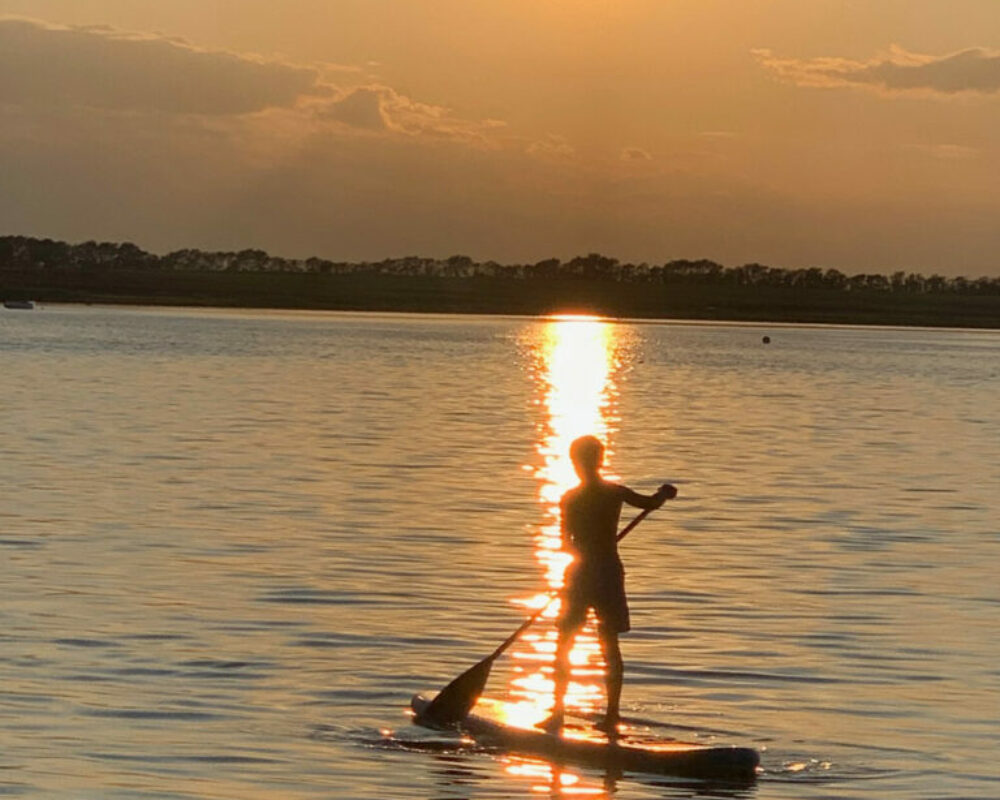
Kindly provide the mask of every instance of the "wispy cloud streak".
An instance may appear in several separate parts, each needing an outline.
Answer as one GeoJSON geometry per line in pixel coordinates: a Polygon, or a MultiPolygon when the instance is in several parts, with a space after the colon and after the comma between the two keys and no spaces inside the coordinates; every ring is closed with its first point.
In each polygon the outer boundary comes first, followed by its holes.
{"type": "Polygon", "coordinates": [[[980,48],[972,48],[944,56],[934,56],[909,52],[899,47],[892,47],[888,54],[868,61],[860,61],[836,57],[801,59],[781,57],[766,49],[754,50],[754,55],[761,65],[781,79],[800,86],[820,88],[841,87],[867,88],[889,93],[918,92],[949,96],[965,93],[994,94],[1000,91],[1000,53],[980,48]]]}

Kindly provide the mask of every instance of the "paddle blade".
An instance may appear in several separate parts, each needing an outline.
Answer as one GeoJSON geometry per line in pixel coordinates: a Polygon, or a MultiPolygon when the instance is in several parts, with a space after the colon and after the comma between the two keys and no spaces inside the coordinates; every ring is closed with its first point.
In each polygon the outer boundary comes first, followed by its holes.
{"type": "Polygon", "coordinates": [[[456,678],[440,691],[420,715],[420,721],[440,726],[452,726],[465,719],[483,692],[488,679],[494,658],[490,657],[480,662],[456,678]]]}

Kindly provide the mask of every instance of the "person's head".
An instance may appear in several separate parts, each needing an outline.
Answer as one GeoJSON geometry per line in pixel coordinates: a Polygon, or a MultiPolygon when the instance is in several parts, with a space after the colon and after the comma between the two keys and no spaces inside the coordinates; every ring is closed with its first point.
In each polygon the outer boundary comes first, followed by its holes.
{"type": "Polygon", "coordinates": [[[605,449],[603,443],[593,435],[585,435],[574,440],[570,446],[570,456],[578,476],[582,479],[598,475],[603,463],[605,449]]]}

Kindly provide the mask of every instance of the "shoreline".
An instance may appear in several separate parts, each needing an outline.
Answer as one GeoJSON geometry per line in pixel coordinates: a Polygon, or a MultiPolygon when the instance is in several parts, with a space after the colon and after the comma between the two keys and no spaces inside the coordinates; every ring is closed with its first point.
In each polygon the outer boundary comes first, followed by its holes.
{"type": "MultiPolygon", "coordinates": [[[[328,316],[417,319],[432,318],[443,320],[459,320],[502,319],[532,321],[561,320],[570,321],[578,315],[560,312],[536,314],[480,312],[395,311],[354,309],[216,305],[176,303],[170,304],[159,303],[88,301],[40,301],[34,310],[87,308],[141,311],[218,312],[250,315],[292,315],[302,317],[314,316],[318,318],[328,316]]],[[[684,327],[723,327],[756,328],[763,330],[802,329],[817,329],[911,331],[970,333],[1000,333],[1000,326],[996,327],[883,323],[821,322],[800,322],[722,318],[642,317],[622,317],[580,314],[580,319],[619,324],[679,326],[684,327]]]]}
{"type": "MultiPolygon", "coordinates": [[[[620,316],[579,312],[556,311],[537,313],[470,311],[407,310],[320,307],[216,304],[201,302],[190,302],[178,297],[177,302],[166,302],[156,299],[146,301],[136,298],[117,300],[104,298],[91,300],[37,300],[34,311],[44,311],[48,308],[77,307],[114,309],[242,312],[247,313],[361,315],[413,318],[429,317],[450,318],[501,318],[527,320],[543,320],[579,316],[607,322],[628,324],[720,327],[773,328],[853,329],[914,330],[968,332],[1000,332],[1000,325],[981,325],[887,321],[796,320],[765,318],[701,317],[660,317],[620,316]]],[[[13,313],[12,309],[0,309],[0,315],[4,312],[13,313]]]]}
{"type": "Polygon", "coordinates": [[[370,275],[333,275],[269,272],[165,272],[153,270],[0,270],[0,300],[31,300],[38,303],[323,311],[356,311],[394,313],[496,315],[534,317],[577,313],[625,321],[706,323],[880,326],[1000,330],[1000,296],[941,294],[899,295],[874,292],[843,293],[816,289],[765,287],[751,290],[696,284],[654,284],[620,283],[591,279],[514,279],[510,278],[370,275]]]}

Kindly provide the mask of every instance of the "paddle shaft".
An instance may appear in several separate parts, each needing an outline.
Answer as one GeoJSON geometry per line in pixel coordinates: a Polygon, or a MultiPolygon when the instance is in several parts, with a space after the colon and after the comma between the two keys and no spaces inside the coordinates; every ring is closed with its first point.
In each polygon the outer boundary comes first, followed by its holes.
{"type": "MultiPolygon", "coordinates": [[[[530,617],[523,622],[508,638],[504,640],[486,660],[488,662],[494,661],[508,649],[543,613],[554,599],[558,598],[558,591],[548,596],[544,604],[530,617]]],[[[655,509],[650,508],[642,511],[616,536],[616,542],[620,542],[627,535],[655,509]]]]}

